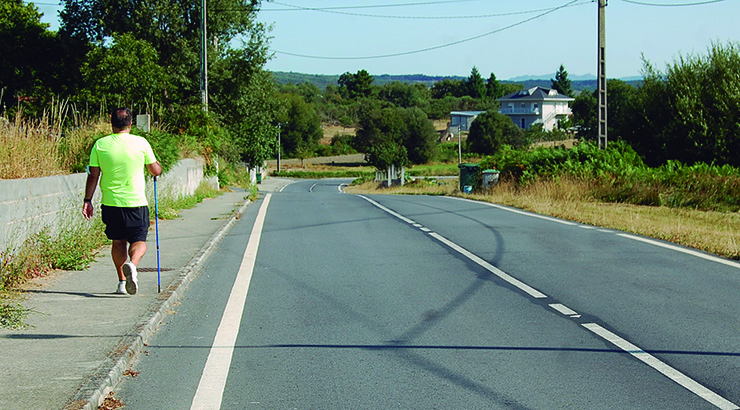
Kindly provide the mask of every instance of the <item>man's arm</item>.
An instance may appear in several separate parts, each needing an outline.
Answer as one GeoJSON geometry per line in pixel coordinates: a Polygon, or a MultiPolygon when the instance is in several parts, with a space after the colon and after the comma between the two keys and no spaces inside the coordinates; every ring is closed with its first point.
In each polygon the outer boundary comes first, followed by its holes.
{"type": "Polygon", "coordinates": [[[159,176],[162,172],[162,168],[159,162],[158,161],[153,163],[146,165],[147,170],[151,175],[155,176],[159,176]]]}
{"type": "Polygon", "coordinates": [[[82,212],[84,217],[89,221],[93,214],[93,207],[91,201],[94,195],[98,182],[100,175],[100,167],[94,167],[90,166],[89,168],[86,184],[83,208],[82,212]]]}

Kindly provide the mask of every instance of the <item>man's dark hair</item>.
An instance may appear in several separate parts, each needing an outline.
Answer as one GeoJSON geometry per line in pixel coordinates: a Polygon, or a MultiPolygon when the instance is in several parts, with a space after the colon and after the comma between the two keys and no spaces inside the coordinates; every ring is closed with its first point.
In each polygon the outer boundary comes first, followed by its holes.
{"type": "Polygon", "coordinates": [[[131,111],[127,108],[116,108],[111,115],[111,125],[118,129],[125,129],[131,126],[132,122],[132,116],[131,111]]]}

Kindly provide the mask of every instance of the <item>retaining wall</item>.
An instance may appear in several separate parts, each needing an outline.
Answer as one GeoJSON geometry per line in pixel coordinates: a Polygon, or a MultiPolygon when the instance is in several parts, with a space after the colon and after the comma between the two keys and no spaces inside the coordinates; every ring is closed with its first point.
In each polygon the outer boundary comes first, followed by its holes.
{"type": "MultiPolygon", "coordinates": [[[[82,203],[87,175],[83,173],[69,175],[11,180],[0,180],[0,251],[13,249],[19,246],[30,236],[44,229],[55,231],[61,226],[61,221],[75,221],[69,218],[78,218],[81,224],[84,220],[81,213],[82,203]]],[[[185,159],[178,162],[173,169],[157,179],[158,196],[185,196],[193,194],[201,182],[205,180],[214,187],[218,188],[218,180],[214,177],[206,179],[203,174],[203,163],[193,159],[185,159]]],[[[147,188],[150,205],[153,208],[153,184],[151,178],[147,178],[147,188]]],[[[97,189],[94,199],[95,208],[99,208],[101,190],[97,189]]],[[[99,210],[95,214],[99,218],[99,210]]]]}

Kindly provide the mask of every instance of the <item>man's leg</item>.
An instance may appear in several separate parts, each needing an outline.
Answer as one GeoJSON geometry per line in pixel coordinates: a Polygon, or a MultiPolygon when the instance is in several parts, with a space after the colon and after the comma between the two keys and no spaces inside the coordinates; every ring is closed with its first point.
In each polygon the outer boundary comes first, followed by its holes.
{"type": "Polygon", "coordinates": [[[134,265],[138,266],[141,259],[145,254],[147,250],[147,245],[145,241],[138,241],[131,244],[128,249],[128,254],[131,261],[134,265]]]}
{"type": "Polygon", "coordinates": [[[129,245],[127,255],[130,259],[130,262],[124,262],[122,266],[122,272],[126,280],[125,285],[126,292],[131,295],[137,294],[138,288],[138,283],[137,266],[146,251],[146,241],[135,241],[129,245]]]}
{"type": "Polygon", "coordinates": [[[125,281],[125,276],[122,269],[123,264],[127,261],[128,257],[127,250],[127,242],[124,238],[124,240],[113,240],[112,243],[111,253],[114,264],[118,275],[119,281],[125,281]]]}

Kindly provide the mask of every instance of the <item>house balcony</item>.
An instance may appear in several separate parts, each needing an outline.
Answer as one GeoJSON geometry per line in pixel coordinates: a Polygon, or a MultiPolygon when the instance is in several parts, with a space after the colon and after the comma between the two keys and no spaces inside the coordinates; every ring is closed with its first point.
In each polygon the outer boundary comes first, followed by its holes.
{"type": "Polygon", "coordinates": [[[540,115],[540,108],[518,108],[504,107],[499,110],[499,113],[506,115],[540,115]]]}

